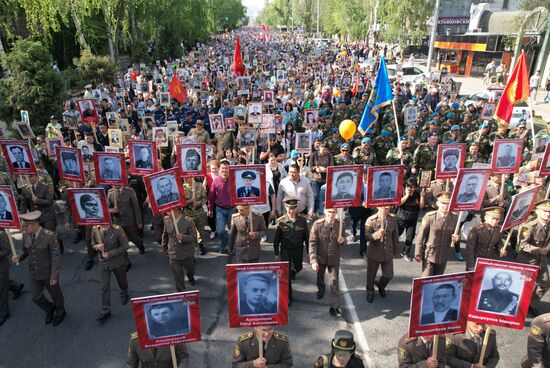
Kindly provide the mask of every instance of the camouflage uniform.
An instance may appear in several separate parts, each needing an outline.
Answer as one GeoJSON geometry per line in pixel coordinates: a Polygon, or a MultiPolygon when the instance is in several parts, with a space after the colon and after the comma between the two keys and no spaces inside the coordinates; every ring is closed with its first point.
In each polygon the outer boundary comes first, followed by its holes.
{"type": "MultiPolygon", "coordinates": [[[[386,156],[385,164],[390,165],[401,165],[401,160],[399,157],[399,148],[396,147],[391,149],[386,156]]],[[[413,160],[413,156],[409,148],[404,149],[402,153],[403,163],[404,166],[407,171],[412,167],[413,160]]]]}
{"type": "Polygon", "coordinates": [[[354,164],[354,160],[352,156],[348,154],[349,155],[345,156],[343,154],[339,154],[334,157],[334,161],[336,166],[351,165],[353,165],[354,164]]]}
{"type": "Polygon", "coordinates": [[[376,165],[377,161],[376,159],[376,155],[372,148],[370,147],[366,150],[364,150],[360,147],[355,147],[353,151],[353,157],[356,164],[366,165],[364,164],[376,165]]]}
{"type": "Polygon", "coordinates": [[[467,143],[478,142],[480,147],[479,151],[483,156],[484,158],[488,158],[492,152],[492,148],[490,140],[488,134],[482,135],[480,130],[478,130],[471,133],[467,135],[466,141],[467,143]]]}
{"type": "Polygon", "coordinates": [[[376,155],[379,159],[380,163],[385,159],[389,151],[394,147],[392,143],[388,141],[389,140],[384,137],[379,136],[375,138],[374,147],[373,147],[376,155]]]}
{"type": "Polygon", "coordinates": [[[332,134],[328,136],[327,141],[329,145],[329,152],[334,156],[338,155],[340,152],[340,145],[344,143],[344,141],[342,137],[338,134],[335,139],[334,135],[335,136],[336,135],[332,134]]]}
{"type": "Polygon", "coordinates": [[[531,151],[533,146],[531,145],[533,144],[532,139],[532,133],[528,130],[523,131],[525,132],[521,132],[516,128],[509,133],[509,138],[514,139],[519,139],[517,138],[523,139],[523,145],[524,149],[527,148],[527,150],[531,151]]]}
{"type": "Polygon", "coordinates": [[[197,232],[198,245],[203,245],[205,240],[205,236],[206,214],[203,207],[206,203],[207,198],[206,191],[201,182],[197,182],[193,179],[195,194],[195,202],[193,206],[191,203],[193,193],[191,185],[186,181],[184,184],[185,199],[187,204],[184,208],[184,214],[194,221],[197,232]]]}
{"type": "Polygon", "coordinates": [[[413,166],[424,171],[429,170],[434,170],[436,166],[437,146],[432,149],[427,143],[421,143],[415,151],[413,157],[413,166]]]}
{"type": "Polygon", "coordinates": [[[442,142],[443,144],[447,144],[452,141],[456,143],[463,143],[464,141],[462,134],[461,135],[459,130],[459,134],[454,133],[456,132],[446,131],[443,135],[442,142]]]}
{"type": "Polygon", "coordinates": [[[44,169],[37,169],[37,171],[38,181],[46,186],[51,189],[54,190],[54,184],[52,179],[48,172],[44,169]]]}
{"type": "Polygon", "coordinates": [[[483,157],[479,152],[477,154],[473,155],[472,154],[468,152],[465,159],[464,167],[467,168],[472,168],[473,164],[476,163],[485,163],[486,161],[483,157]]]}

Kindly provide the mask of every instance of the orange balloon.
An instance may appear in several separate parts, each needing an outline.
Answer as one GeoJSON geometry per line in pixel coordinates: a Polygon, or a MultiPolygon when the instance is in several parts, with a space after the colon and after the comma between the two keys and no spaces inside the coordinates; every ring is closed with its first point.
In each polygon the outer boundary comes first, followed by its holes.
{"type": "Polygon", "coordinates": [[[339,132],[343,139],[347,141],[353,137],[356,131],[356,127],[355,123],[351,120],[349,119],[345,119],[347,120],[342,121],[339,126],[339,132]]]}
{"type": "Polygon", "coordinates": [[[333,92],[333,96],[336,98],[340,97],[340,91],[337,89],[336,88],[333,92]]]}

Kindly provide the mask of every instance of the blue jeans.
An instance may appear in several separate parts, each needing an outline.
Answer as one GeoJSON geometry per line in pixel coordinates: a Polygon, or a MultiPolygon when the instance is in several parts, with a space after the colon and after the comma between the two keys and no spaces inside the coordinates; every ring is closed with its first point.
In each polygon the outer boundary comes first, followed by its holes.
{"type": "MultiPolygon", "coordinates": [[[[324,202],[324,197],[322,201],[320,198],[320,194],[321,188],[324,184],[325,186],[325,181],[319,181],[311,180],[310,184],[311,184],[313,194],[314,198],[314,211],[315,213],[319,212],[320,208],[321,202],[324,202]]],[[[322,212],[319,213],[322,214],[322,212]]]]}
{"type": "Polygon", "coordinates": [[[326,199],[326,184],[323,184],[320,188],[317,196],[314,193],[314,198],[316,206],[317,206],[317,201],[319,201],[318,210],[319,215],[323,216],[324,212],[326,199]]]}
{"type": "Polygon", "coordinates": [[[222,252],[226,249],[228,241],[228,230],[226,230],[226,224],[229,228],[231,221],[232,215],[236,212],[236,208],[232,207],[230,208],[226,208],[216,207],[216,233],[221,242],[219,251],[222,252]]]}

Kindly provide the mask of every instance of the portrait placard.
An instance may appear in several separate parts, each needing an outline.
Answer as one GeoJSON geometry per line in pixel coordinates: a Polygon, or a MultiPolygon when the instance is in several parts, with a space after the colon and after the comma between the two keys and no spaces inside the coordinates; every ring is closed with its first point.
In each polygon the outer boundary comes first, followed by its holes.
{"type": "Polygon", "coordinates": [[[94,99],[78,99],[75,101],[81,116],[82,122],[99,122],[99,117],[94,103],[94,99]]]}
{"type": "Polygon", "coordinates": [[[425,170],[421,171],[421,172],[419,184],[419,187],[424,188],[429,188],[431,185],[432,170],[425,170]]]}
{"type": "Polygon", "coordinates": [[[250,102],[248,105],[248,123],[251,124],[260,124],[262,121],[261,114],[262,116],[262,103],[260,102],[250,102]]]}
{"type": "Polygon", "coordinates": [[[518,172],[521,162],[523,147],[523,139],[495,139],[493,147],[493,151],[491,164],[493,174],[509,174],[518,172]]]}
{"type": "Polygon", "coordinates": [[[30,124],[29,112],[26,110],[20,110],[21,122],[25,122],[30,124]]]}
{"type": "Polygon", "coordinates": [[[298,153],[302,154],[307,154],[311,153],[312,143],[312,133],[310,132],[305,132],[301,133],[295,133],[296,140],[295,145],[295,151],[298,153]]]}
{"type": "Polygon", "coordinates": [[[0,144],[8,165],[8,168],[11,174],[18,175],[36,175],[36,168],[28,141],[20,140],[1,140],[0,144]]]}
{"type": "Polygon", "coordinates": [[[466,155],[466,144],[459,143],[461,144],[439,144],[437,148],[436,175],[436,179],[443,179],[454,178],[457,176],[459,168],[463,168],[466,155]]]}
{"type": "Polygon", "coordinates": [[[131,136],[131,133],[130,124],[127,118],[119,118],[121,119],[117,119],[117,123],[118,129],[120,129],[123,135],[123,136],[127,137],[131,136]]]}
{"type": "Polygon", "coordinates": [[[274,116],[273,114],[263,114],[262,117],[262,122],[260,126],[260,132],[266,134],[275,133],[274,116]]]}
{"type": "Polygon", "coordinates": [[[85,180],[84,169],[82,154],[81,150],[77,148],[59,146],[56,150],[56,157],[59,175],[60,179],[65,181],[82,183],[85,180]]]}
{"type": "Polygon", "coordinates": [[[122,133],[120,129],[108,129],[109,145],[113,147],[122,148],[123,148],[123,138],[122,133]]]}
{"type": "Polygon", "coordinates": [[[225,129],[230,131],[234,131],[236,130],[236,126],[235,119],[233,118],[226,118],[225,121],[225,129]]]}
{"type": "Polygon", "coordinates": [[[127,186],[127,172],[126,168],[125,157],[123,153],[98,152],[94,152],[94,163],[97,185],[112,185],[127,186]]]}
{"type": "Polygon", "coordinates": [[[487,324],[521,330],[524,325],[538,273],[540,266],[482,258],[477,258],[468,316],[468,320],[478,323],[487,324]]]}
{"type": "Polygon", "coordinates": [[[213,133],[223,133],[224,131],[224,122],[223,115],[221,114],[209,114],[210,125],[212,134],[213,133]]]}
{"type": "Polygon", "coordinates": [[[318,110],[305,110],[304,113],[304,126],[308,128],[312,126],[314,123],[318,121],[318,110]]]}
{"type": "Polygon", "coordinates": [[[496,103],[494,103],[486,102],[484,105],[480,115],[480,119],[478,119],[483,121],[486,120],[488,121],[493,119],[493,116],[495,112],[496,107],[496,103]]]}
{"type": "Polygon", "coordinates": [[[148,175],[143,177],[144,182],[153,215],[157,216],[172,209],[184,207],[186,205],[184,191],[180,173],[178,168],[174,168],[172,169],[166,170],[148,175]]]}
{"type": "Polygon", "coordinates": [[[500,231],[503,232],[511,228],[519,225],[527,220],[535,204],[539,190],[541,189],[541,185],[526,188],[512,197],[511,203],[508,209],[500,231]]]}
{"type": "Polygon", "coordinates": [[[160,105],[166,107],[170,107],[170,93],[168,92],[161,92],[159,95],[160,105]]]}
{"type": "Polygon", "coordinates": [[[239,105],[234,108],[234,115],[236,119],[241,120],[245,120],[246,116],[246,110],[247,110],[245,106],[239,105]]]}
{"type": "Polygon", "coordinates": [[[239,129],[240,137],[240,147],[255,147],[256,141],[256,130],[252,128],[241,128],[243,129],[239,129]]]}
{"type": "Polygon", "coordinates": [[[65,127],[70,130],[78,130],[78,124],[77,117],[72,115],[66,115],[62,117],[64,118],[63,119],[65,127]]]}
{"type": "Polygon", "coordinates": [[[9,185],[0,185],[0,228],[7,229],[21,229],[20,225],[18,212],[16,203],[15,198],[12,187],[9,185]]]}
{"type": "Polygon", "coordinates": [[[418,278],[413,278],[410,308],[409,329],[409,337],[416,337],[440,334],[453,333],[459,333],[465,331],[472,287],[474,271],[418,278]]]}
{"type": "Polygon", "coordinates": [[[238,165],[229,167],[230,171],[230,192],[232,205],[242,205],[265,204],[267,199],[266,188],[266,169],[265,165],[238,165]]]}
{"type": "Polygon", "coordinates": [[[61,138],[46,138],[45,140],[48,153],[48,157],[56,157],[57,146],[58,147],[63,146],[63,139],[61,138]]]}
{"type": "Polygon", "coordinates": [[[480,211],[481,206],[491,171],[484,169],[466,169],[460,168],[458,174],[452,194],[450,205],[450,211],[480,211]]]}
{"type": "Polygon", "coordinates": [[[177,145],[177,157],[178,167],[181,169],[182,177],[186,178],[191,177],[202,177],[206,176],[206,144],[186,144],[184,145],[177,145]]]}
{"type": "Polygon", "coordinates": [[[418,119],[418,107],[416,106],[410,106],[405,108],[405,124],[410,125],[415,123],[418,119]]]}
{"type": "Polygon", "coordinates": [[[533,155],[533,159],[537,158],[541,158],[543,155],[549,142],[550,142],[549,138],[545,136],[546,137],[536,137],[535,140],[535,154],[533,155]]]}
{"type": "Polygon", "coordinates": [[[158,171],[158,158],[156,144],[155,142],[144,140],[130,140],[128,143],[129,156],[130,160],[130,174],[139,176],[153,173],[158,171]]]}
{"type": "Polygon", "coordinates": [[[199,291],[183,292],[136,298],[131,298],[131,306],[136,326],[140,347],[143,349],[155,348],[172,345],[197,341],[201,341],[200,322],[200,300],[199,291]]]}
{"type": "Polygon", "coordinates": [[[274,95],[273,91],[268,90],[264,90],[263,93],[263,101],[266,102],[272,102],[273,100],[274,95]]]}
{"type": "Polygon", "coordinates": [[[107,204],[105,192],[104,188],[67,188],[67,194],[74,219],[75,224],[78,226],[103,225],[111,225],[111,219],[107,204]]]}
{"type": "Polygon", "coordinates": [[[193,144],[197,143],[196,136],[192,135],[194,136],[180,136],[179,139],[179,144],[184,144],[186,145],[193,144]]]}
{"type": "Polygon", "coordinates": [[[326,208],[342,208],[357,207],[361,205],[361,188],[363,172],[363,165],[347,165],[345,166],[330,166],[327,168],[326,183],[326,208]]]}
{"type": "Polygon", "coordinates": [[[546,146],[543,157],[542,158],[539,170],[539,176],[546,176],[550,175],[550,141],[546,146]]]}
{"type": "Polygon", "coordinates": [[[16,128],[21,136],[22,139],[34,139],[35,135],[33,131],[28,122],[23,121],[14,124],[16,128]]]}
{"type": "Polygon", "coordinates": [[[229,324],[231,328],[263,326],[288,325],[288,281],[289,275],[288,262],[271,262],[269,263],[237,264],[226,265],[226,273],[228,296],[229,324]]]}
{"type": "Polygon", "coordinates": [[[156,143],[157,147],[168,147],[169,145],[168,136],[169,132],[167,127],[153,127],[153,141],[156,143]]]}
{"type": "Polygon", "coordinates": [[[371,208],[383,206],[396,206],[400,205],[403,191],[403,186],[404,168],[400,165],[388,165],[386,166],[374,166],[368,168],[368,178],[367,207],[371,208]]]}

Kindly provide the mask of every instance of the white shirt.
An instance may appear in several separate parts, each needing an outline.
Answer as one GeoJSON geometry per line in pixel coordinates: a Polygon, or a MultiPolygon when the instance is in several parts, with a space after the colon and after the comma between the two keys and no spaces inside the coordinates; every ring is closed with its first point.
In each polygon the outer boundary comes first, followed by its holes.
{"type": "Polygon", "coordinates": [[[436,323],[440,323],[444,320],[446,315],[449,310],[448,308],[447,310],[446,310],[442,312],[438,312],[434,310],[434,322],[436,323]]]}

